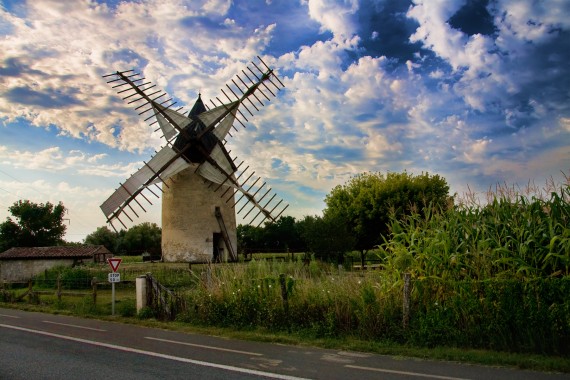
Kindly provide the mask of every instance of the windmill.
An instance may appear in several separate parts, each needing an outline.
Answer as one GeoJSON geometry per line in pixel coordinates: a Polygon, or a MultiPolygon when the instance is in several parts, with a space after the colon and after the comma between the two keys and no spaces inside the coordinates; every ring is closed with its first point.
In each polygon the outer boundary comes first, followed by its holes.
{"type": "Polygon", "coordinates": [[[113,222],[117,221],[127,229],[122,219],[127,218],[132,222],[141,210],[146,211],[144,203],[152,204],[149,198],[159,198],[158,191],[162,192],[162,252],[164,261],[201,262],[223,260],[237,261],[236,212],[245,223],[261,225],[265,221],[274,222],[288,206],[278,199],[271,188],[247,166],[243,168],[243,161],[236,165],[237,157],[232,158],[225,145],[232,129],[237,130],[236,123],[245,128],[248,121],[245,113],[251,116],[285,86],[261,58],[257,56],[259,63],[252,62],[221,89],[225,101],[217,97],[209,108],[199,96],[190,112],[184,112],[164,91],[156,90],[155,86],[133,70],[119,71],[104,76],[128,104],[132,104],[150,125],[157,125],[156,132],[161,130],[165,143],[155,155],[116,189],[114,193],[100,206],[110,225],[116,230],[113,222]]]}

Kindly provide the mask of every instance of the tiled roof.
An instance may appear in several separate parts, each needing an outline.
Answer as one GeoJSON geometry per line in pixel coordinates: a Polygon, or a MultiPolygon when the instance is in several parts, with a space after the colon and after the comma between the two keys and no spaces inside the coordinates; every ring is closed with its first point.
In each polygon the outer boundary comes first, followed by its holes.
{"type": "Polygon", "coordinates": [[[29,259],[52,258],[92,258],[97,253],[111,254],[112,253],[103,246],[55,246],[51,247],[14,247],[0,253],[0,260],[9,259],[29,259]]]}

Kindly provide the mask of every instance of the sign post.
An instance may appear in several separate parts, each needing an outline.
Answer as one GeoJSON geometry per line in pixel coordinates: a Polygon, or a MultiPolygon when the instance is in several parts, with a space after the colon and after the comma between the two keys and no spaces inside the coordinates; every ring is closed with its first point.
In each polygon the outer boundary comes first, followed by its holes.
{"type": "Polygon", "coordinates": [[[111,258],[107,260],[113,271],[113,272],[108,274],[108,280],[112,285],[112,315],[116,314],[115,313],[115,283],[121,282],[120,281],[120,273],[116,273],[122,260],[121,258],[111,258]]]}

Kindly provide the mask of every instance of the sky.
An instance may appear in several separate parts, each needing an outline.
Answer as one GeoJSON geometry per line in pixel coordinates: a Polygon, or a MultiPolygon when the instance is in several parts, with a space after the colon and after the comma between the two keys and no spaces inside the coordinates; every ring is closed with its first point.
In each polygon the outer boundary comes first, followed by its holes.
{"type": "MultiPolygon", "coordinates": [[[[205,102],[221,95],[222,86],[258,55],[276,71],[286,87],[241,130],[228,140],[228,148],[261,176],[290,205],[284,214],[299,217],[322,214],[325,195],[357,174],[367,172],[398,172],[438,174],[447,180],[451,194],[482,193],[500,183],[523,187],[529,183],[542,184],[551,179],[564,182],[570,170],[570,2],[566,0],[438,0],[160,0],[115,1],[0,0],[0,221],[9,216],[8,207],[22,198],[38,203],[62,203],[68,208],[66,241],[80,241],[106,222],[99,205],[164,144],[160,136],[101,77],[117,70],[136,69],[189,110],[200,92],[205,102]]],[[[129,226],[148,221],[160,224],[160,199],[129,226]]]]}

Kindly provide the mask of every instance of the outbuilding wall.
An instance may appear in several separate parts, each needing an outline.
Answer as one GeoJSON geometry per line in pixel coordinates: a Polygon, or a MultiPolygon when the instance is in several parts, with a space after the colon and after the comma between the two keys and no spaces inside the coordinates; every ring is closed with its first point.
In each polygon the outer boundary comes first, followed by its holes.
{"type": "Polygon", "coordinates": [[[35,259],[13,260],[4,260],[0,261],[0,281],[12,282],[15,281],[27,281],[32,277],[43,272],[48,269],[58,266],[72,266],[76,260],[71,258],[69,259],[35,259]]]}

